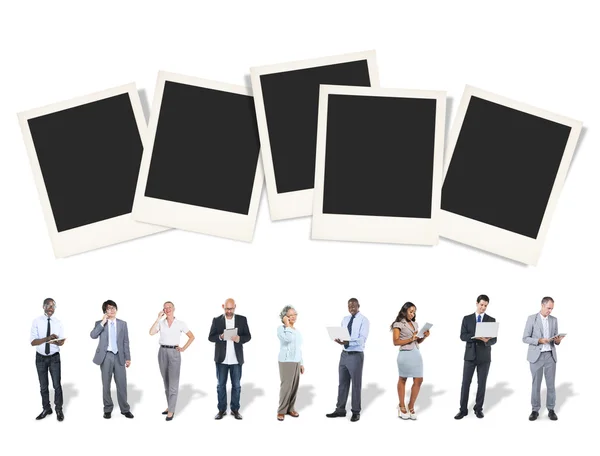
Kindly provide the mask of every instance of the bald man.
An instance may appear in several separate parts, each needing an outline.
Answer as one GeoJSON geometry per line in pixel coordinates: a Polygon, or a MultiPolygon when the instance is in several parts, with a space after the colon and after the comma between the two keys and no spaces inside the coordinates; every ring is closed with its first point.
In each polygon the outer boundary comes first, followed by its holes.
{"type": "Polygon", "coordinates": [[[236,305],[234,299],[228,298],[222,306],[224,314],[214,318],[211,327],[208,339],[215,344],[215,354],[216,372],[218,383],[217,387],[218,401],[218,412],[214,419],[219,420],[226,414],[227,406],[227,398],[226,387],[228,375],[230,374],[232,387],[230,410],[235,419],[241,420],[242,416],[239,411],[240,405],[242,366],[244,362],[243,349],[243,344],[251,340],[251,336],[246,318],[235,313],[236,305]],[[233,329],[237,329],[237,335],[231,336],[233,329]]]}

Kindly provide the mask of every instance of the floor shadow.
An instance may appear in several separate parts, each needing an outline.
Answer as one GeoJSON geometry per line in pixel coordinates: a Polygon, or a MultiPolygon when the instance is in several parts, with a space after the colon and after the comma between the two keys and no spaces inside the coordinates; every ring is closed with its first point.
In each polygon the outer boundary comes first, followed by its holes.
{"type": "Polygon", "coordinates": [[[198,399],[206,396],[208,394],[198,389],[194,389],[193,385],[189,384],[185,384],[180,386],[178,394],[176,409],[178,415],[182,413],[185,408],[190,404],[192,400],[198,399]]]}
{"type": "MultiPolygon", "coordinates": [[[[508,388],[508,382],[504,381],[496,383],[492,388],[486,388],[485,398],[484,405],[484,410],[489,411],[497,405],[504,399],[505,399],[511,395],[515,392],[513,389],[508,388]]],[[[474,401],[471,408],[471,410],[474,406],[474,401]]],[[[475,388],[476,391],[476,385],[475,388]]]]}
{"type": "MultiPolygon", "coordinates": [[[[131,384],[127,384],[127,401],[131,408],[135,405],[140,403],[143,394],[142,390],[131,384]]],[[[112,393],[114,399],[113,400],[117,397],[115,388],[113,388],[112,393]]]]}
{"type": "MultiPolygon", "coordinates": [[[[573,383],[563,383],[556,388],[556,398],[555,411],[559,411],[563,405],[567,402],[568,399],[577,395],[573,390],[573,383]]],[[[546,391],[545,387],[541,392],[542,405],[542,409],[546,408],[545,407],[546,399],[546,391]]]]}
{"type": "Polygon", "coordinates": [[[314,389],[314,385],[301,385],[298,389],[296,403],[296,410],[302,410],[312,405],[315,396],[314,389]]]}
{"type": "MultiPolygon", "coordinates": [[[[240,406],[242,410],[246,410],[255,399],[261,396],[264,396],[264,390],[256,387],[252,382],[247,384],[242,384],[242,388],[240,402],[240,406]]],[[[228,394],[231,394],[229,390],[228,389],[228,394]]]]}
{"type": "Polygon", "coordinates": [[[63,395],[63,408],[68,408],[69,404],[70,404],[72,399],[78,396],[78,391],[75,387],[73,383],[67,383],[62,385],[63,395]]]}
{"type": "MultiPolygon", "coordinates": [[[[429,408],[430,408],[433,402],[433,398],[442,395],[447,391],[443,390],[434,390],[434,386],[430,384],[422,384],[415,406],[418,410],[420,412],[429,408]]],[[[407,393],[410,395],[408,385],[407,387],[407,393]]]]}
{"type": "Polygon", "coordinates": [[[377,397],[382,395],[386,391],[375,383],[369,383],[362,389],[361,400],[361,405],[362,411],[366,410],[375,400],[377,397]]]}

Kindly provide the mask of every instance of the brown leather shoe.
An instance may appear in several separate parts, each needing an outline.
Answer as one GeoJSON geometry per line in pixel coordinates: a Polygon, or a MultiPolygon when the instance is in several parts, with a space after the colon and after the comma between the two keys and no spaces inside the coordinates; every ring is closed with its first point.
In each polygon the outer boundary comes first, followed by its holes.
{"type": "Polygon", "coordinates": [[[295,411],[289,411],[287,414],[291,416],[297,418],[295,417],[299,417],[299,413],[295,411]]]}
{"type": "Polygon", "coordinates": [[[277,414],[277,420],[280,421],[284,421],[284,417],[286,417],[282,414],[277,414]]]}

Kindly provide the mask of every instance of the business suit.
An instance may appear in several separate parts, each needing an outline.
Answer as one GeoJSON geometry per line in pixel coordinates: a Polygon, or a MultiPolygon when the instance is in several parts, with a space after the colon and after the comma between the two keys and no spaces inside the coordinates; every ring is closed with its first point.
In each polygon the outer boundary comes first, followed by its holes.
{"type": "Polygon", "coordinates": [[[550,338],[558,335],[558,326],[557,319],[549,314],[548,318],[548,334],[544,334],[543,316],[537,313],[528,317],[523,335],[523,342],[529,344],[527,355],[532,376],[532,385],[531,402],[533,411],[538,412],[541,406],[540,390],[543,376],[546,380],[547,394],[546,405],[549,410],[554,410],[556,400],[555,383],[555,377],[557,357],[554,339],[549,341],[550,350],[542,352],[542,349],[547,345],[539,343],[539,339],[546,338],[550,338]]]}
{"type": "Polygon", "coordinates": [[[127,401],[127,392],[126,371],[125,362],[131,360],[129,342],[127,323],[119,319],[116,319],[117,345],[117,354],[108,351],[109,341],[109,325],[112,320],[107,320],[104,326],[101,320],[97,321],[90,334],[91,339],[99,339],[98,344],[93,360],[94,364],[100,365],[103,389],[104,413],[111,413],[113,409],[113,403],[110,390],[112,377],[114,375],[117,391],[117,395],[120,411],[124,414],[130,411],[130,407],[127,401]]]}
{"type": "Polygon", "coordinates": [[[244,362],[243,348],[243,344],[251,340],[251,336],[246,317],[241,315],[233,314],[233,327],[238,329],[239,342],[234,342],[233,345],[237,364],[225,364],[227,352],[227,341],[219,339],[227,326],[225,315],[221,315],[213,319],[208,338],[210,342],[215,343],[215,349],[214,360],[216,364],[216,371],[218,382],[217,388],[218,400],[218,411],[225,411],[227,399],[226,386],[228,375],[231,374],[231,381],[232,387],[230,407],[231,412],[238,411],[240,407],[241,386],[240,382],[242,373],[242,366],[244,362]]]}
{"type": "MultiPolygon", "coordinates": [[[[460,337],[462,341],[466,342],[464,358],[463,373],[460,403],[460,413],[467,416],[470,386],[474,372],[477,370],[477,377],[478,385],[474,409],[475,413],[483,410],[487,378],[491,362],[491,346],[497,342],[497,338],[492,338],[487,342],[477,339],[472,339],[475,335],[477,320],[476,314],[472,313],[463,317],[460,337]]],[[[485,313],[481,322],[495,322],[494,318],[485,313]]]]}

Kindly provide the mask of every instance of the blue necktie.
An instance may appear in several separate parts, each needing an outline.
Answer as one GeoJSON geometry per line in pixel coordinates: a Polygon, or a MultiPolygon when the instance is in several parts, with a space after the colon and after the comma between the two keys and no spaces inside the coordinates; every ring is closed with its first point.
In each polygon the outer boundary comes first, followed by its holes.
{"type": "Polygon", "coordinates": [[[111,343],[112,352],[115,354],[117,353],[117,340],[116,335],[115,322],[111,320],[109,331],[109,335],[111,343]]]}
{"type": "MultiPolygon", "coordinates": [[[[355,317],[353,314],[348,324],[347,328],[350,335],[351,337],[352,327],[353,321],[355,317]]],[[[350,347],[349,346],[349,343],[345,343],[344,346],[346,348],[350,347]]]]}
{"type": "Polygon", "coordinates": [[[481,315],[482,314],[478,315],[477,320],[478,323],[481,322],[481,315]]]}

